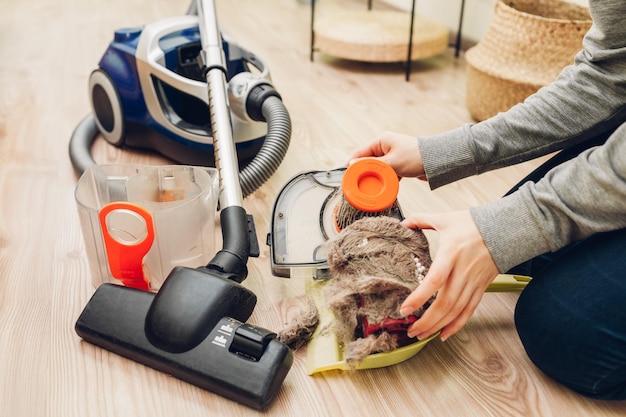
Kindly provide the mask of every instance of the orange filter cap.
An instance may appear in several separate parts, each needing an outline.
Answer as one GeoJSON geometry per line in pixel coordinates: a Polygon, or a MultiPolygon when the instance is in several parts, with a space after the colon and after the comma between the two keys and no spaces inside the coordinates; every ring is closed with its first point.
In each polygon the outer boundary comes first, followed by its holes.
{"type": "Polygon", "coordinates": [[[399,179],[392,167],[376,158],[366,158],[358,160],[349,166],[344,174],[342,181],[342,189],[344,197],[349,204],[356,209],[365,212],[376,212],[385,210],[392,206],[396,200],[399,189],[399,179]]]}

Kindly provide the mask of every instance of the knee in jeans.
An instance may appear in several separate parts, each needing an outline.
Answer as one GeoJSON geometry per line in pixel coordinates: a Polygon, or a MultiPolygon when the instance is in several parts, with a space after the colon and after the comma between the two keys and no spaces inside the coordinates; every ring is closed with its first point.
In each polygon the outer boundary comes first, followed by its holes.
{"type": "Polygon", "coordinates": [[[581,338],[589,337],[584,328],[585,324],[578,321],[568,320],[566,311],[559,311],[556,305],[540,301],[532,297],[520,296],[515,311],[515,322],[519,337],[530,359],[536,367],[549,377],[569,388],[585,396],[598,399],[621,400],[626,399],[626,383],[624,366],[614,363],[608,365],[600,352],[592,352],[580,346],[581,338]]]}
{"type": "Polygon", "coordinates": [[[554,345],[559,342],[559,327],[551,328],[548,311],[543,311],[540,305],[535,302],[529,301],[529,297],[520,296],[515,309],[515,323],[518,334],[523,345],[530,359],[542,370],[544,363],[550,364],[554,361],[549,357],[553,355],[558,355],[558,349],[554,345]]]}

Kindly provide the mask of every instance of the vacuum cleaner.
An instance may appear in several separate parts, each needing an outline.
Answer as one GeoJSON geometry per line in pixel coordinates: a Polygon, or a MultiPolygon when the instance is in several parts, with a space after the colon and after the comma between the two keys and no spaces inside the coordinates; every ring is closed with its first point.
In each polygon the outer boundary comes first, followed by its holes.
{"type": "Polygon", "coordinates": [[[183,163],[216,164],[220,181],[219,200],[223,247],[205,267],[174,267],[157,293],[107,283],[99,286],[77,320],[75,330],[84,340],[255,409],[265,409],[277,393],[292,364],[293,354],[287,346],[277,341],[271,331],[246,323],[256,304],[256,296],[240,284],[246,278],[248,257],[259,254],[252,220],[242,206],[243,197],[261,185],[275,170],[285,154],[290,135],[290,122],[279,96],[267,79],[267,69],[257,58],[223,37],[218,27],[214,0],[199,0],[191,5],[186,16],[168,19],[136,29],[119,30],[89,82],[94,113],[84,119],[75,130],[70,142],[70,158],[78,174],[95,162],[89,153],[93,140],[100,132],[111,144],[154,150],[183,163]],[[260,73],[249,71],[250,64],[258,65],[260,73]],[[263,136],[260,128],[264,126],[267,134],[263,136]]]}
{"type": "Polygon", "coordinates": [[[90,152],[94,140],[100,135],[109,143],[118,147],[154,151],[180,164],[204,166],[217,165],[210,114],[208,106],[210,90],[205,78],[207,65],[206,59],[222,61],[228,95],[226,107],[230,106],[229,127],[232,131],[243,196],[247,196],[257,189],[275,172],[285,155],[289,145],[291,132],[290,118],[278,92],[273,88],[268,67],[261,58],[240,46],[226,32],[220,31],[220,47],[216,57],[205,57],[202,51],[201,26],[211,22],[199,22],[195,0],[189,8],[187,15],[167,18],[136,28],[126,28],[117,30],[97,69],[89,76],[89,97],[93,112],[85,117],[74,130],[70,143],[70,159],[77,174],[81,174],[95,162],[90,152]]]}

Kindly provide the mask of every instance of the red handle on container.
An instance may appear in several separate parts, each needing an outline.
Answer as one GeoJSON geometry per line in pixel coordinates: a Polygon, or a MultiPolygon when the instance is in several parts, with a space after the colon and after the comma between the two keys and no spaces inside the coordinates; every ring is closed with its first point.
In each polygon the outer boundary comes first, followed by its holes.
{"type": "Polygon", "coordinates": [[[149,279],[143,274],[143,259],[150,249],[154,240],[154,228],[151,214],[141,206],[126,202],[115,202],[105,205],[99,212],[100,223],[103,234],[108,262],[112,276],[119,280],[126,286],[146,290],[150,290],[149,279]],[[114,219],[110,218],[114,213],[118,217],[114,219]]]}

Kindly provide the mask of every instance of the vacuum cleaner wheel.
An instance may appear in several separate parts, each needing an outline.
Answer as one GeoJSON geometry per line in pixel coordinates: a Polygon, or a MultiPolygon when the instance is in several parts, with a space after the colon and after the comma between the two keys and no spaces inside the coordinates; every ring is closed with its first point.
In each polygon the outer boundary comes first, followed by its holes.
{"type": "Polygon", "coordinates": [[[92,72],[89,79],[89,90],[91,103],[95,116],[95,120],[98,127],[104,138],[110,143],[116,146],[121,146],[124,141],[125,130],[124,128],[123,113],[118,91],[107,73],[98,69],[92,72]]]}

